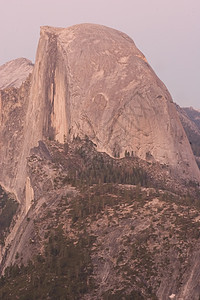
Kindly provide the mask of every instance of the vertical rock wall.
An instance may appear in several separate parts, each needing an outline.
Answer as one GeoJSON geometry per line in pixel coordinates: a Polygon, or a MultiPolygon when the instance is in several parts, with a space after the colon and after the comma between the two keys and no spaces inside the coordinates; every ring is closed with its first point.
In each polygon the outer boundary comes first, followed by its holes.
{"type": "Polygon", "coordinates": [[[143,159],[148,159],[169,165],[181,177],[199,180],[199,171],[195,161],[188,141],[179,119],[170,95],[163,83],[157,77],[142,54],[136,47],[131,39],[123,33],[100,25],[83,24],[64,29],[46,27],[42,27],[40,40],[38,48],[31,89],[29,110],[27,115],[30,129],[28,133],[26,141],[29,139],[28,147],[36,146],[38,140],[44,137],[55,139],[62,142],[66,139],[71,139],[75,136],[85,137],[86,135],[97,144],[98,151],[104,151],[112,156],[123,157],[126,150],[143,159]]]}
{"type": "Polygon", "coordinates": [[[126,150],[141,158],[169,165],[178,176],[188,179],[199,180],[199,170],[197,166],[190,146],[169,93],[164,85],[158,78],[148,64],[144,56],[136,47],[132,40],[126,35],[120,32],[100,25],[83,24],[64,29],[60,28],[42,27],[40,39],[37,51],[36,60],[32,76],[18,89],[13,88],[1,91],[1,98],[0,105],[1,109],[0,118],[1,125],[0,136],[0,161],[1,167],[0,182],[9,190],[13,190],[22,202],[25,197],[25,187],[27,178],[26,165],[26,160],[30,153],[30,149],[38,145],[38,141],[46,138],[55,139],[62,143],[66,140],[72,140],[74,136],[86,137],[86,135],[96,144],[99,151],[104,151],[112,156],[123,157],[126,150]]]}

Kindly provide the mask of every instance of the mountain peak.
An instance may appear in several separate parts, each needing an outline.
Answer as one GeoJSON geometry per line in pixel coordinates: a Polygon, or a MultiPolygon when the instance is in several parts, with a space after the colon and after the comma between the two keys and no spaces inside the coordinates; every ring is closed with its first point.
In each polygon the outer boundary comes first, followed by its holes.
{"type": "Polygon", "coordinates": [[[33,66],[33,65],[31,61],[25,58],[17,58],[6,63],[1,66],[0,67],[0,89],[4,89],[10,87],[20,87],[20,86],[26,79],[31,72],[32,74],[33,66]]]}
{"type": "MultiPolygon", "coordinates": [[[[130,299],[169,299],[176,294],[177,299],[199,299],[199,190],[200,174],[190,145],[177,113],[182,114],[182,120],[187,121],[188,112],[176,108],[169,93],[133,42],[126,34],[104,26],[93,24],[81,24],[66,28],[42,27],[34,68],[27,59],[17,59],[0,67],[1,87],[11,87],[0,91],[0,224],[0,274],[7,270],[0,283],[0,294],[5,299],[29,299],[32,294],[35,299],[67,298],[72,299],[99,299],[103,298],[130,299]],[[26,77],[33,70],[32,75],[26,77]]],[[[199,156],[200,146],[195,142],[199,135],[199,116],[192,113],[193,121],[185,123],[190,130],[195,154],[199,156]]]]}
{"type": "MultiPolygon", "coordinates": [[[[127,153],[144,160],[169,166],[173,175],[185,179],[199,181],[200,175],[189,143],[178,116],[172,99],[164,84],[158,78],[146,60],[144,55],[137,48],[131,38],[119,31],[100,25],[86,23],[72,26],[68,28],[41,27],[41,33],[34,68],[31,62],[25,59],[15,60],[1,67],[0,71],[13,70],[6,73],[7,82],[0,86],[19,86],[24,79],[33,70],[32,75],[24,86],[20,88],[16,95],[15,90],[10,93],[1,91],[0,95],[1,103],[1,149],[0,153],[2,173],[0,175],[0,181],[3,186],[17,194],[19,199],[24,199],[23,191],[27,181],[27,173],[26,160],[32,148],[38,146],[38,141],[50,139],[61,143],[70,142],[76,137],[83,139],[87,138],[92,141],[100,152],[105,152],[116,159],[123,158],[127,153]]],[[[27,200],[28,208],[31,202],[31,197],[27,200]]]]}
{"type": "MultiPolygon", "coordinates": [[[[37,116],[38,126],[44,126],[42,120],[46,120],[44,127],[39,130],[41,139],[48,136],[61,142],[65,139],[70,140],[75,136],[85,137],[86,134],[97,146],[97,150],[106,152],[112,156],[123,157],[126,150],[143,159],[150,157],[155,161],[170,165],[179,172],[182,176],[199,178],[199,171],[194,160],[192,152],[186,136],[176,112],[172,99],[164,84],[161,82],[147,62],[145,57],[137,48],[131,38],[119,31],[101,25],[85,23],[66,28],[42,27],[40,40],[38,48],[31,91],[32,102],[30,111],[34,114],[34,107],[40,108],[40,117],[37,116]]],[[[36,116],[32,115],[29,119],[34,120],[36,116]]]]}

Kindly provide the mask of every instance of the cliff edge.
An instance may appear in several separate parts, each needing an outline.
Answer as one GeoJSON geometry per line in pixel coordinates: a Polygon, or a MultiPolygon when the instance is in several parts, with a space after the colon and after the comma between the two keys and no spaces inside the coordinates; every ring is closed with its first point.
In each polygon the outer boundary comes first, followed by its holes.
{"type": "Polygon", "coordinates": [[[70,141],[77,136],[83,138],[87,137],[97,145],[97,150],[118,158],[124,157],[126,152],[142,159],[168,165],[174,175],[184,179],[199,181],[200,175],[189,143],[178,116],[172,99],[164,84],[158,78],[143,55],[127,35],[118,31],[104,26],[91,24],[83,24],[65,28],[41,27],[41,33],[36,58],[36,62],[31,77],[18,88],[5,89],[1,91],[1,149],[0,153],[2,174],[0,176],[0,181],[7,189],[15,192],[20,200],[25,196],[24,188],[27,181],[26,160],[30,153],[30,149],[38,145],[39,140],[47,139],[56,140],[62,143],[70,141]]]}
{"type": "Polygon", "coordinates": [[[55,139],[62,143],[66,140],[72,140],[74,136],[88,137],[96,144],[99,151],[104,151],[114,157],[123,157],[126,151],[141,158],[169,165],[181,177],[199,180],[199,171],[196,164],[187,138],[181,124],[171,97],[165,86],[159,79],[147,62],[145,57],[137,48],[132,40],[125,34],[113,29],[98,25],[90,24],[80,24],[65,29],[61,28],[42,27],[33,76],[30,97],[31,98],[28,119],[32,120],[33,144],[45,137],[55,139]]]}

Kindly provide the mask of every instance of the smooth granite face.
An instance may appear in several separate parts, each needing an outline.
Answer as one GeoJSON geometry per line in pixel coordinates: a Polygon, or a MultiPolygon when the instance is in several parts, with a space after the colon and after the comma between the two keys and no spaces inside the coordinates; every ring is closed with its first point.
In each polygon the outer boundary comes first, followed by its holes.
{"type": "MultiPolygon", "coordinates": [[[[23,249],[27,256],[31,253],[30,239],[34,225],[34,221],[43,210],[41,206],[49,201],[59,200],[62,195],[61,191],[54,191],[53,184],[55,168],[50,168],[48,164],[42,166],[42,157],[32,157],[32,164],[38,163],[36,174],[28,169],[27,160],[32,148],[42,144],[44,139],[57,140],[62,143],[71,140],[77,136],[83,138],[87,137],[97,145],[97,150],[105,152],[114,157],[124,157],[126,151],[145,160],[166,164],[172,178],[178,178],[200,180],[199,172],[189,143],[180,121],[174,104],[165,86],[158,78],[147,62],[144,56],[136,47],[133,41],[126,35],[120,32],[100,25],[83,24],[64,29],[60,28],[42,27],[33,74],[25,80],[29,73],[29,68],[26,76],[21,74],[25,74],[23,65],[28,67],[29,62],[19,63],[14,78],[5,64],[0,69],[8,80],[4,84],[0,76],[0,183],[8,192],[13,192],[20,203],[20,209],[14,226],[6,239],[4,246],[0,246],[0,261],[4,261],[4,268],[15,261],[17,251],[23,249]],[[48,184],[53,188],[48,192],[44,187],[48,184]],[[32,205],[35,198],[39,199],[37,206],[32,205]],[[26,218],[31,211],[31,219],[26,218]]],[[[198,281],[199,275],[199,251],[195,251],[194,260],[191,261],[191,267],[183,279],[183,285],[177,299],[196,299],[199,293],[193,283],[198,281]]],[[[159,299],[168,299],[172,292],[175,280],[170,272],[170,278],[162,279],[162,283],[158,292],[159,299]]],[[[173,254],[172,261],[176,276],[177,271],[173,261],[173,254]]],[[[143,227],[144,221],[142,216],[141,224],[143,227]]],[[[150,210],[147,206],[147,217],[150,210]]],[[[60,175],[60,168],[56,176],[60,175]]]]}
{"type": "MultiPolygon", "coordinates": [[[[147,62],[145,57],[137,48],[132,40],[125,34],[107,27],[93,24],[82,24],[66,28],[42,27],[35,63],[31,77],[18,89],[10,87],[22,81],[22,77],[31,72],[32,68],[31,62],[23,59],[15,60],[0,67],[0,72],[4,72],[4,78],[10,79],[3,85],[11,88],[0,91],[1,122],[0,139],[1,137],[0,164],[1,168],[0,181],[7,189],[15,193],[21,201],[25,196],[24,192],[27,181],[26,160],[29,155],[31,148],[38,145],[38,141],[45,138],[55,139],[62,143],[70,140],[79,135],[82,139],[86,136],[96,144],[99,151],[103,151],[114,157],[124,157],[126,151],[143,159],[167,164],[177,176],[188,179],[200,180],[199,172],[189,143],[181,124],[170,95],[165,86],[156,75],[147,62]],[[15,71],[11,77],[10,68],[15,71]],[[20,74],[17,80],[16,74],[20,74]]],[[[32,196],[26,199],[26,211],[30,203],[32,196]]],[[[0,81],[2,85],[2,76],[0,81]]]]}
{"type": "MultiPolygon", "coordinates": [[[[42,27],[36,58],[36,62],[32,74],[27,83],[23,83],[18,90],[11,88],[0,91],[1,105],[1,146],[0,155],[2,172],[0,176],[1,183],[9,190],[15,192],[21,200],[27,180],[26,169],[26,159],[29,155],[30,149],[38,145],[38,141],[46,138],[55,139],[62,143],[71,140],[78,135],[83,138],[87,136],[96,144],[99,151],[103,151],[114,157],[124,157],[126,151],[143,159],[154,161],[169,165],[172,171],[179,176],[185,178],[199,180],[199,170],[197,166],[189,143],[181,124],[170,95],[165,86],[157,77],[147,62],[144,56],[137,48],[132,40],[125,34],[107,27],[93,24],[83,24],[65,28],[42,27]]],[[[2,86],[11,87],[22,81],[22,77],[31,72],[32,66],[30,61],[23,59],[19,59],[6,64],[0,68],[8,82],[2,86]],[[20,74],[17,80],[16,74],[20,74]],[[10,67],[14,73],[10,72],[10,67]]],[[[4,82],[1,76],[0,83],[4,82]]]]}
{"type": "Polygon", "coordinates": [[[30,97],[29,118],[32,122],[31,129],[34,133],[33,144],[36,144],[37,140],[50,136],[61,142],[65,139],[70,140],[75,136],[83,137],[87,136],[97,145],[97,149],[106,152],[112,156],[123,157],[125,152],[128,151],[136,156],[169,165],[181,176],[199,179],[199,171],[197,167],[189,144],[179,119],[170,95],[165,86],[158,78],[147,62],[144,56],[137,48],[132,40],[124,33],[99,25],[83,24],[74,26],[64,29],[60,28],[42,27],[33,75],[30,97]]]}

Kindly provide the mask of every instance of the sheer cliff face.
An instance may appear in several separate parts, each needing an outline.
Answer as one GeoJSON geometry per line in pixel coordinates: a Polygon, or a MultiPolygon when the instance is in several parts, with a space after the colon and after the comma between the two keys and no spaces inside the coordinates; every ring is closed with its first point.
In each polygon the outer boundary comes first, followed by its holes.
{"type": "Polygon", "coordinates": [[[22,200],[22,196],[25,184],[26,178],[25,172],[26,164],[26,156],[22,155],[24,146],[24,139],[26,130],[25,128],[27,111],[29,99],[29,92],[30,88],[31,76],[29,76],[19,89],[17,88],[11,87],[0,91],[0,170],[1,168],[0,177],[0,184],[4,186],[7,190],[13,192],[22,200]],[[19,164],[23,161],[24,171],[23,176],[20,168],[18,168],[19,164]]]}
{"type": "Polygon", "coordinates": [[[64,29],[42,27],[33,76],[27,122],[29,126],[27,137],[29,147],[36,145],[37,141],[45,137],[54,138],[59,141],[70,140],[75,136],[88,137],[97,144],[98,150],[106,152],[113,156],[123,157],[126,150],[143,159],[149,159],[168,164],[179,171],[179,175],[199,179],[199,171],[194,160],[190,146],[178,117],[170,95],[164,85],[157,77],[142,54],[136,47],[131,39],[123,33],[103,26],[87,24],[83,24],[64,29]]]}
{"type": "MultiPolygon", "coordinates": [[[[176,109],[166,88],[151,69],[142,53],[138,50],[131,39],[123,33],[100,25],[83,24],[64,29],[42,27],[33,73],[17,89],[9,74],[7,85],[0,85],[0,183],[9,191],[14,192],[21,204],[20,209],[15,216],[4,245],[0,245],[0,274],[10,265],[16,262],[26,264],[34,254],[43,254],[52,229],[61,228],[66,235],[66,241],[72,239],[74,246],[78,243],[80,237],[86,233],[91,241],[91,256],[95,278],[99,288],[96,298],[91,294],[90,299],[98,299],[108,291],[119,291],[119,287],[137,289],[145,285],[141,292],[150,293],[152,288],[159,298],[164,300],[176,294],[177,299],[199,299],[198,279],[199,275],[199,203],[194,186],[190,187],[178,178],[200,180],[199,172],[189,143],[177,114],[176,109]],[[169,165],[165,166],[134,158],[118,160],[96,150],[107,152],[111,156],[123,157],[126,151],[143,159],[169,165]],[[138,186],[149,182],[149,186],[158,186],[163,190],[159,193],[155,189],[138,186]],[[76,135],[86,139],[75,139],[73,143],[69,143],[76,135]],[[70,141],[65,146],[54,140],[62,142],[70,141]],[[90,142],[85,136],[94,142],[97,146],[90,142]],[[97,240],[92,241],[96,235],[97,240]]],[[[27,272],[27,281],[23,278],[22,282],[30,283],[30,276],[27,272]]]]}
{"type": "Polygon", "coordinates": [[[25,174],[26,158],[23,154],[24,137],[26,130],[25,128],[27,111],[29,100],[29,93],[31,81],[31,74],[33,70],[33,65],[30,60],[23,58],[19,58],[6,63],[0,67],[0,167],[1,171],[0,176],[0,183],[6,187],[6,189],[13,192],[22,200],[23,191],[25,186],[24,182],[26,176],[25,174]],[[19,166],[20,161],[23,161],[24,170],[23,175],[19,166]]]}
{"type": "MultiPolygon", "coordinates": [[[[15,192],[21,201],[26,194],[26,205],[28,210],[32,197],[31,186],[26,189],[27,178],[26,161],[31,148],[38,145],[38,141],[46,138],[55,139],[60,142],[69,141],[75,136],[83,137],[87,136],[96,144],[99,151],[104,151],[112,156],[123,157],[126,150],[141,158],[167,164],[181,177],[199,180],[199,171],[197,167],[189,144],[167,89],[157,77],[142,54],[127,35],[115,30],[99,25],[83,24],[64,29],[47,27],[41,27],[41,35],[37,52],[36,61],[31,79],[24,83],[19,89],[11,88],[0,91],[1,107],[1,147],[0,151],[1,167],[0,181],[7,189],[15,192]]],[[[20,74],[21,80],[30,61],[21,61],[20,74]]],[[[9,81],[0,87],[15,86],[15,81],[4,72],[9,81]]],[[[13,63],[8,65],[15,66],[18,60],[13,63]]]]}

